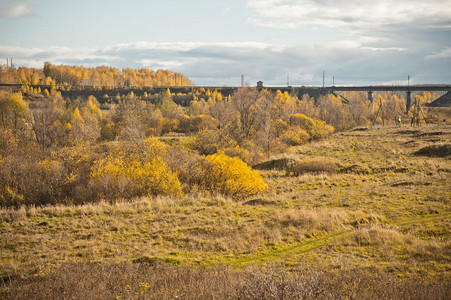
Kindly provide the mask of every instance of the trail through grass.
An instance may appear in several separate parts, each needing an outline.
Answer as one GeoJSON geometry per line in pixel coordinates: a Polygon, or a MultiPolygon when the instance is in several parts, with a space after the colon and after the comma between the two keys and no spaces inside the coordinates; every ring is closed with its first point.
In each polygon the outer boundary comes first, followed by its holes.
{"type": "MultiPolygon", "coordinates": [[[[342,240],[351,237],[357,228],[354,227],[348,227],[348,228],[338,231],[309,239],[289,245],[280,247],[274,247],[268,250],[263,251],[259,253],[254,253],[248,256],[242,257],[230,262],[232,265],[240,267],[248,265],[263,263],[276,260],[282,260],[289,257],[298,256],[298,258],[304,254],[307,254],[321,247],[327,246],[332,241],[342,240]]],[[[398,221],[389,222],[383,225],[390,226],[419,224],[427,221],[451,218],[451,213],[445,213],[441,214],[427,215],[424,216],[405,219],[398,221]]],[[[357,227],[360,229],[374,225],[364,225],[357,227]]]]}

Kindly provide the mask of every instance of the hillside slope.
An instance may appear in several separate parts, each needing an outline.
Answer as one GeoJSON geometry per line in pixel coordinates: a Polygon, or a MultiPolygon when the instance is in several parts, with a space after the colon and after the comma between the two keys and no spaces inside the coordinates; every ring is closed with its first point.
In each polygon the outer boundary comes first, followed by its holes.
{"type": "Polygon", "coordinates": [[[224,198],[187,196],[183,199],[160,198],[152,199],[132,199],[114,204],[105,203],[79,206],[64,206],[40,208],[2,209],[0,213],[1,256],[0,267],[4,279],[44,275],[59,267],[74,263],[97,262],[104,264],[130,263],[199,266],[224,265],[243,267],[280,263],[289,269],[305,268],[326,271],[359,269],[402,277],[429,279],[450,278],[451,245],[450,240],[451,224],[451,167],[450,163],[451,125],[427,125],[419,128],[403,127],[384,127],[364,128],[337,134],[325,140],[292,148],[283,158],[294,161],[321,162],[298,176],[288,176],[285,166],[261,171],[269,188],[261,197],[239,202],[224,198]]]}

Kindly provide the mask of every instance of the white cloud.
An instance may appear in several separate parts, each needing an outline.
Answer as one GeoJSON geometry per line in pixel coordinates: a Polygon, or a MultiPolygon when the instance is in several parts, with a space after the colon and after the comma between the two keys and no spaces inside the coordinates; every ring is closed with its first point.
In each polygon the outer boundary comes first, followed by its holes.
{"type": "Polygon", "coordinates": [[[1,10],[3,10],[1,14],[3,17],[10,18],[20,18],[26,16],[31,15],[32,11],[31,7],[31,3],[29,1],[25,2],[22,2],[8,5],[1,10]]]}
{"type": "Polygon", "coordinates": [[[148,59],[147,59],[142,59],[137,62],[144,67],[152,69],[158,69],[165,68],[173,70],[179,67],[183,66],[183,63],[179,61],[171,60],[148,59]]]}
{"type": "Polygon", "coordinates": [[[451,59],[451,48],[446,48],[441,51],[427,56],[426,58],[429,59],[451,59]]]}
{"type": "Polygon", "coordinates": [[[255,11],[255,15],[249,21],[262,26],[286,28],[302,27],[308,25],[315,25],[331,27],[346,27],[354,29],[369,29],[384,25],[402,25],[415,24],[416,26],[447,27],[451,27],[451,0],[379,0],[256,0],[247,0],[247,6],[255,11]]]}
{"type": "MultiPolygon", "coordinates": [[[[372,84],[405,79],[407,73],[415,76],[415,69],[423,72],[422,76],[434,76],[434,81],[441,80],[449,83],[449,71],[451,67],[449,59],[449,48],[433,55],[434,60],[425,59],[429,53],[393,48],[376,48],[364,47],[361,42],[349,41],[343,41],[326,44],[308,45],[279,45],[250,42],[232,42],[216,43],[198,42],[154,43],[142,42],[112,45],[100,48],[94,47],[75,48],[63,47],[31,48],[16,46],[0,46],[0,57],[13,57],[15,65],[20,66],[42,67],[45,60],[57,64],[65,64],[91,66],[108,65],[123,68],[128,67],[135,68],[170,69],[184,74],[200,85],[239,85],[241,73],[252,84],[262,79],[266,85],[286,85],[286,74],[290,73],[290,84],[295,85],[318,85],[322,83],[322,70],[326,71],[326,82],[331,81],[334,74],[336,84],[372,84]]],[[[418,81],[423,77],[418,76],[418,81]]]]}

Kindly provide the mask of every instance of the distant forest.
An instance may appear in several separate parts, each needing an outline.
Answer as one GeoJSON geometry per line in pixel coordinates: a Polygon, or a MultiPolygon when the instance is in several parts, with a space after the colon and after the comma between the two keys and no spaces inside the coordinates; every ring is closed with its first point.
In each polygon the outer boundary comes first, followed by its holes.
{"type": "Polygon", "coordinates": [[[168,70],[162,70],[140,69],[136,70],[128,68],[120,70],[117,68],[106,66],[100,66],[92,68],[88,68],[81,66],[57,65],[45,62],[43,69],[22,67],[15,68],[9,67],[4,65],[0,66],[0,83],[5,84],[45,85],[78,85],[91,86],[114,87],[158,87],[162,86],[166,87],[181,86],[192,86],[193,84],[188,78],[179,73],[168,70]]]}

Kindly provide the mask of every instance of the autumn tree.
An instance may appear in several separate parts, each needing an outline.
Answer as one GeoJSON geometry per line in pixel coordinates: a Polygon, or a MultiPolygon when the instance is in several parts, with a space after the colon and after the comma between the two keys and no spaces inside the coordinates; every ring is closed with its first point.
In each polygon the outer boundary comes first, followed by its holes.
{"type": "Polygon", "coordinates": [[[349,114],[351,117],[353,122],[353,126],[368,125],[371,115],[372,107],[371,103],[362,93],[356,92],[344,93],[345,98],[349,100],[348,106],[349,114]]]}
{"type": "Polygon", "coordinates": [[[31,114],[27,103],[23,99],[22,94],[20,93],[11,94],[2,92],[0,95],[0,124],[2,128],[6,129],[10,129],[15,136],[19,138],[29,137],[30,135],[32,119],[31,118],[31,114]]]}
{"type": "Polygon", "coordinates": [[[277,109],[274,109],[275,104],[274,97],[266,90],[262,90],[259,95],[258,102],[258,119],[259,125],[255,139],[256,142],[261,148],[265,154],[266,158],[269,158],[272,153],[275,149],[280,149],[281,145],[280,141],[277,140],[278,136],[275,124],[275,120],[277,120],[279,116],[277,109]]]}
{"type": "Polygon", "coordinates": [[[62,146],[66,144],[66,135],[64,127],[65,121],[64,117],[65,111],[65,102],[59,97],[54,97],[50,98],[45,98],[38,104],[32,108],[33,121],[32,126],[36,140],[40,146],[41,150],[45,151],[53,146],[62,146]]]}
{"type": "Polygon", "coordinates": [[[249,138],[252,132],[253,127],[257,120],[256,115],[257,106],[258,98],[259,94],[256,88],[244,87],[236,90],[232,96],[231,101],[232,106],[238,116],[239,121],[240,139],[245,139],[249,138]]]}
{"type": "Polygon", "coordinates": [[[155,108],[153,104],[139,99],[133,95],[129,95],[114,106],[112,110],[112,119],[117,129],[119,136],[117,137],[121,140],[138,141],[143,139],[150,133],[148,128],[153,127],[160,129],[160,117],[159,115],[155,121],[152,114],[155,108]]]}
{"type": "Polygon", "coordinates": [[[330,94],[328,95],[319,97],[317,105],[320,113],[320,119],[331,125],[338,130],[344,130],[349,129],[353,124],[349,122],[350,118],[348,109],[339,96],[335,96],[330,94]]]}

